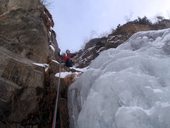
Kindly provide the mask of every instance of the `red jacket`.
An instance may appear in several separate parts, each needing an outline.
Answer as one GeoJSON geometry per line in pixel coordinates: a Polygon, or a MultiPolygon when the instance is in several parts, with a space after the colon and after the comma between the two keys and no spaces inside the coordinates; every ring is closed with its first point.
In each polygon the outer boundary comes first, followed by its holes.
{"type": "Polygon", "coordinates": [[[62,56],[62,60],[65,62],[75,56],[77,54],[73,54],[71,53],[69,54],[64,54],[66,55],[62,56]]]}
{"type": "Polygon", "coordinates": [[[63,57],[63,61],[65,62],[70,59],[72,58],[72,54],[65,54],[63,57]]]}
{"type": "Polygon", "coordinates": [[[65,62],[70,59],[67,55],[64,55],[63,58],[64,63],[65,62]]]}

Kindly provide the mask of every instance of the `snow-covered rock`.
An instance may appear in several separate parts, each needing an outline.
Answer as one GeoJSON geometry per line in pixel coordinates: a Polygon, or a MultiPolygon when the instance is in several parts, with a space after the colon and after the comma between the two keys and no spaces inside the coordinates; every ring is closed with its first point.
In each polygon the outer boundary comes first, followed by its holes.
{"type": "Polygon", "coordinates": [[[87,71],[74,83],[73,83],[69,89],[68,95],[69,99],[69,106],[70,122],[71,128],[170,128],[170,114],[169,116],[170,108],[170,58],[170,29],[166,29],[164,30],[154,31],[140,32],[135,34],[126,42],[121,45],[115,49],[110,49],[101,53],[92,63],[87,71]]]}

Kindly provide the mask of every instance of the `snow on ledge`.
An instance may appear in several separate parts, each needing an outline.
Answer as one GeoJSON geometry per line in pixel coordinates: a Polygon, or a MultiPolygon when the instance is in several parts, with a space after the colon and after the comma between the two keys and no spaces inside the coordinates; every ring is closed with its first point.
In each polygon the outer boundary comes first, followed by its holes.
{"type": "Polygon", "coordinates": [[[51,61],[58,64],[60,64],[58,61],[54,60],[51,61]]]}
{"type": "Polygon", "coordinates": [[[49,47],[53,50],[51,51],[55,52],[55,49],[53,45],[49,45],[49,47]]]}
{"type": "Polygon", "coordinates": [[[35,65],[46,68],[47,67],[49,67],[49,65],[45,63],[44,64],[42,63],[32,63],[35,65]]]}
{"type": "Polygon", "coordinates": [[[60,73],[60,78],[64,78],[69,75],[74,74],[71,72],[61,72],[59,73],[57,73],[56,72],[55,77],[59,77],[59,75],[60,73]]]}
{"type": "Polygon", "coordinates": [[[70,69],[73,69],[80,72],[84,72],[88,70],[88,67],[82,68],[70,67],[70,69]]]}

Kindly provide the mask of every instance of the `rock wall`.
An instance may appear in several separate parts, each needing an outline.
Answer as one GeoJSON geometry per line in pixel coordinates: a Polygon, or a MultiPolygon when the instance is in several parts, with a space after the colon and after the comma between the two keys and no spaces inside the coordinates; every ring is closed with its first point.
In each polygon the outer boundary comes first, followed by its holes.
{"type": "MultiPolygon", "coordinates": [[[[56,93],[56,84],[58,81],[54,78],[50,80],[51,73],[53,69],[49,67],[52,60],[58,57],[59,48],[57,42],[55,38],[55,32],[50,29],[53,27],[53,23],[52,18],[50,14],[43,4],[38,0],[0,0],[0,128],[47,128],[51,127],[54,104],[56,93]]],[[[56,65],[56,70],[59,65],[56,65]]],[[[58,73],[58,70],[54,71],[58,73]]]]}
{"type": "MultiPolygon", "coordinates": [[[[0,16],[0,46],[9,50],[26,58],[39,62],[46,62],[49,52],[48,42],[47,33],[44,23],[40,17],[42,12],[40,11],[41,7],[39,2],[38,4],[38,0],[33,1],[35,2],[23,0],[9,0],[9,1],[3,10],[2,14],[0,16]]],[[[4,4],[2,3],[1,7],[4,4]]]]}

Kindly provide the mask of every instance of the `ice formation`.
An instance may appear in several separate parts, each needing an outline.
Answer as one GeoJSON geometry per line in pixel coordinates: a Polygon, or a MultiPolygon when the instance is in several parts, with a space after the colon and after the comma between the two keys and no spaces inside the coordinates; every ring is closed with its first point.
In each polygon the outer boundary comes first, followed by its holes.
{"type": "Polygon", "coordinates": [[[69,98],[69,106],[70,122],[71,128],[170,128],[170,58],[170,29],[163,30],[155,31],[139,32],[135,34],[126,42],[115,49],[110,49],[101,53],[92,63],[87,71],[74,83],[70,86],[68,94],[69,98]]]}

